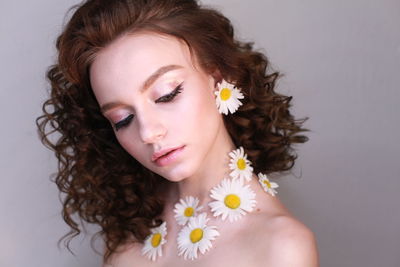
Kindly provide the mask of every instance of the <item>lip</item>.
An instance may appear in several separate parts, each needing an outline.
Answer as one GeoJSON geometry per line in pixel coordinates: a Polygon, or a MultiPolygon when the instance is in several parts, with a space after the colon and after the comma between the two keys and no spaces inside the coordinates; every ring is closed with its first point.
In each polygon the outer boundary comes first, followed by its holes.
{"type": "Polygon", "coordinates": [[[183,149],[186,146],[178,146],[180,147],[175,147],[171,148],[163,149],[154,153],[153,154],[151,160],[159,166],[165,166],[173,162],[177,157],[183,149]]]}

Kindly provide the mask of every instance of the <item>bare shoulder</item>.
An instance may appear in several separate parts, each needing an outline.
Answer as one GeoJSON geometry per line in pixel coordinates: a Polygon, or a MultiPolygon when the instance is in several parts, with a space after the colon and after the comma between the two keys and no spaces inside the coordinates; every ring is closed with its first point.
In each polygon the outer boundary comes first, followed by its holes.
{"type": "Polygon", "coordinates": [[[246,234],[251,240],[246,241],[257,245],[256,250],[258,263],[268,266],[284,267],[288,266],[309,267],[314,267],[318,266],[318,251],[315,237],[312,231],[305,225],[297,219],[290,213],[279,199],[268,194],[261,190],[260,187],[254,186],[253,188],[257,193],[257,209],[249,218],[248,224],[252,225],[247,228],[246,234]]]}
{"type": "Polygon", "coordinates": [[[271,231],[269,251],[271,264],[274,266],[298,266],[311,267],[318,266],[318,255],[315,237],[312,231],[302,223],[293,217],[287,215],[285,216],[277,216],[272,222],[273,231],[271,231]]]}
{"type": "MultiPolygon", "coordinates": [[[[273,197],[260,191],[257,195],[257,209],[252,215],[248,217],[251,225],[246,232],[246,235],[252,239],[246,241],[256,244],[256,254],[258,259],[258,263],[268,266],[284,267],[288,266],[309,267],[314,267],[318,266],[318,254],[316,240],[314,234],[310,229],[291,214],[277,197],[273,197]]],[[[253,190],[259,190],[255,186],[253,190]]]]}

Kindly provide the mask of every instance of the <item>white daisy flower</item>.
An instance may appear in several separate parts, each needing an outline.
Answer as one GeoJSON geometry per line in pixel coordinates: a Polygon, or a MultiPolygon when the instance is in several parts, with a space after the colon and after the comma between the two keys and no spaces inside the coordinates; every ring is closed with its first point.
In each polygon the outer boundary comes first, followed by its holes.
{"type": "Polygon", "coordinates": [[[207,226],[208,219],[206,213],[202,213],[195,217],[191,217],[187,225],[179,232],[177,242],[178,240],[178,254],[179,256],[183,255],[185,260],[188,259],[195,260],[198,256],[198,250],[204,255],[212,246],[211,240],[212,242],[218,235],[219,237],[219,233],[216,229],[216,226],[207,226]]]}
{"type": "Polygon", "coordinates": [[[252,177],[253,169],[251,165],[251,163],[247,158],[247,154],[244,153],[244,151],[243,147],[238,148],[240,149],[233,150],[233,151],[229,153],[230,159],[231,157],[229,166],[231,171],[230,176],[234,179],[239,179],[243,182],[246,178],[246,181],[250,181],[252,177]]]}
{"type": "Polygon", "coordinates": [[[217,84],[219,90],[215,92],[216,98],[216,102],[219,112],[228,115],[228,109],[230,113],[234,113],[242,104],[240,100],[238,99],[243,99],[244,97],[240,90],[235,87],[234,85],[229,83],[224,80],[222,82],[217,84]]]}
{"type": "Polygon", "coordinates": [[[199,199],[191,196],[188,196],[184,198],[186,199],[180,199],[180,203],[176,203],[174,209],[175,214],[175,218],[177,221],[179,225],[184,225],[188,222],[190,218],[197,215],[198,213],[202,208],[202,206],[198,206],[199,202],[199,199]]]}
{"type": "Polygon", "coordinates": [[[277,183],[273,182],[272,182],[268,179],[267,175],[260,173],[258,174],[259,180],[259,182],[262,186],[265,191],[273,196],[275,196],[275,194],[277,194],[277,191],[274,189],[277,188],[280,186],[277,183]]]}
{"type": "Polygon", "coordinates": [[[157,256],[162,256],[162,245],[163,245],[167,242],[165,238],[167,233],[166,222],[164,222],[158,227],[154,227],[156,228],[151,229],[151,234],[145,239],[145,243],[142,249],[142,255],[146,256],[153,261],[155,261],[157,256]]]}
{"type": "Polygon", "coordinates": [[[220,184],[212,189],[210,194],[211,198],[217,200],[210,203],[209,204],[212,212],[215,217],[222,215],[222,220],[224,220],[228,217],[230,222],[235,221],[240,218],[248,212],[252,211],[256,203],[255,197],[255,193],[251,190],[249,185],[243,185],[243,182],[240,180],[223,179],[220,184]]]}

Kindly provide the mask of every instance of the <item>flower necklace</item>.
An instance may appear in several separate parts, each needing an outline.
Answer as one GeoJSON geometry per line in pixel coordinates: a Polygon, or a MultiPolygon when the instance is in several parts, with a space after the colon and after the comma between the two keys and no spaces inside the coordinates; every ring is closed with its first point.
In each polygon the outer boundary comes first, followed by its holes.
{"type": "MultiPolygon", "coordinates": [[[[251,180],[253,169],[244,151],[243,147],[241,147],[229,153],[230,159],[229,167],[231,171],[228,178],[224,178],[219,184],[210,190],[210,197],[214,200],[208,204],[214,217],[220,217],[224,222],[227,218],[231,222],[236,221],[253,210],[256,204],[255,194],[249,185],[244,185],[245,180],[247,182],[251,180]]],[[[212,246],[212,242],[219,235],[216,226],[211,226],[207,224],[209,220],[205,212],[201,212],[203,207],[199,205],[199,199],[192,196],[187,196],[174,205],[175,218],[178,224],[182,226],[177,238],[178,248],[178,256],[183,256],[185,260],[188,259],[193,260],[198,258],[198,252],[205,254],[212,246]]],[[[165,221],[160,226],[151,229],[151,233],[145,240],[141,253],[153,261],[158,257],[162,256],[162,247],[166,243],[167,227],[165,221]]],[[[265,191],[273,196],[277,193],[275,188],[278,188],[278,184],[271,182],[265,174],[258,173],[259,182],[265,191]]]]}

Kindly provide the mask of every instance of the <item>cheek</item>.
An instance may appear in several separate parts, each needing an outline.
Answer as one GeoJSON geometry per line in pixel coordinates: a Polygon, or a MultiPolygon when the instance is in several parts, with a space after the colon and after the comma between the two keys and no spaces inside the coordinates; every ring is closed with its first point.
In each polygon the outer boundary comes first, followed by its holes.
{"type": "Polygon", "coordinates": [[[143,152],[141,143],[136,141],[134,136],[130,136],[131,131],[130,129],[126,129],[126,133],[121,133],[117,135],[117,139],[118,141],[125,151],[129,153],[130,155],[143,164],[144,162],[144,156],[145,156],[143,152]]]}
{"type": "Polygon", "coordinates": [[[215,121],[219,116],[214,95],[211,89],[207,87],[200,91],[201,92],[197,95],[198,100],[196,105],[197,111],[196,111],[199,118],[203,123],[214,123],[215,121]]]}
{"type": "Polygon", "coordinates": [[[193,138],[197,136],[201,138],[205,136],[208,132],[212,132],[218,125],[219,118],[220,114],[219,114],[216,106],[215,99],[211,90],[205,86],[202,88],[197,88],[196,87],[197,91],[191,95],[190,99],[182,110],[182,112],[176,122],[181,124],[185,127],[184,131],[189,132],[193,138]]]}

